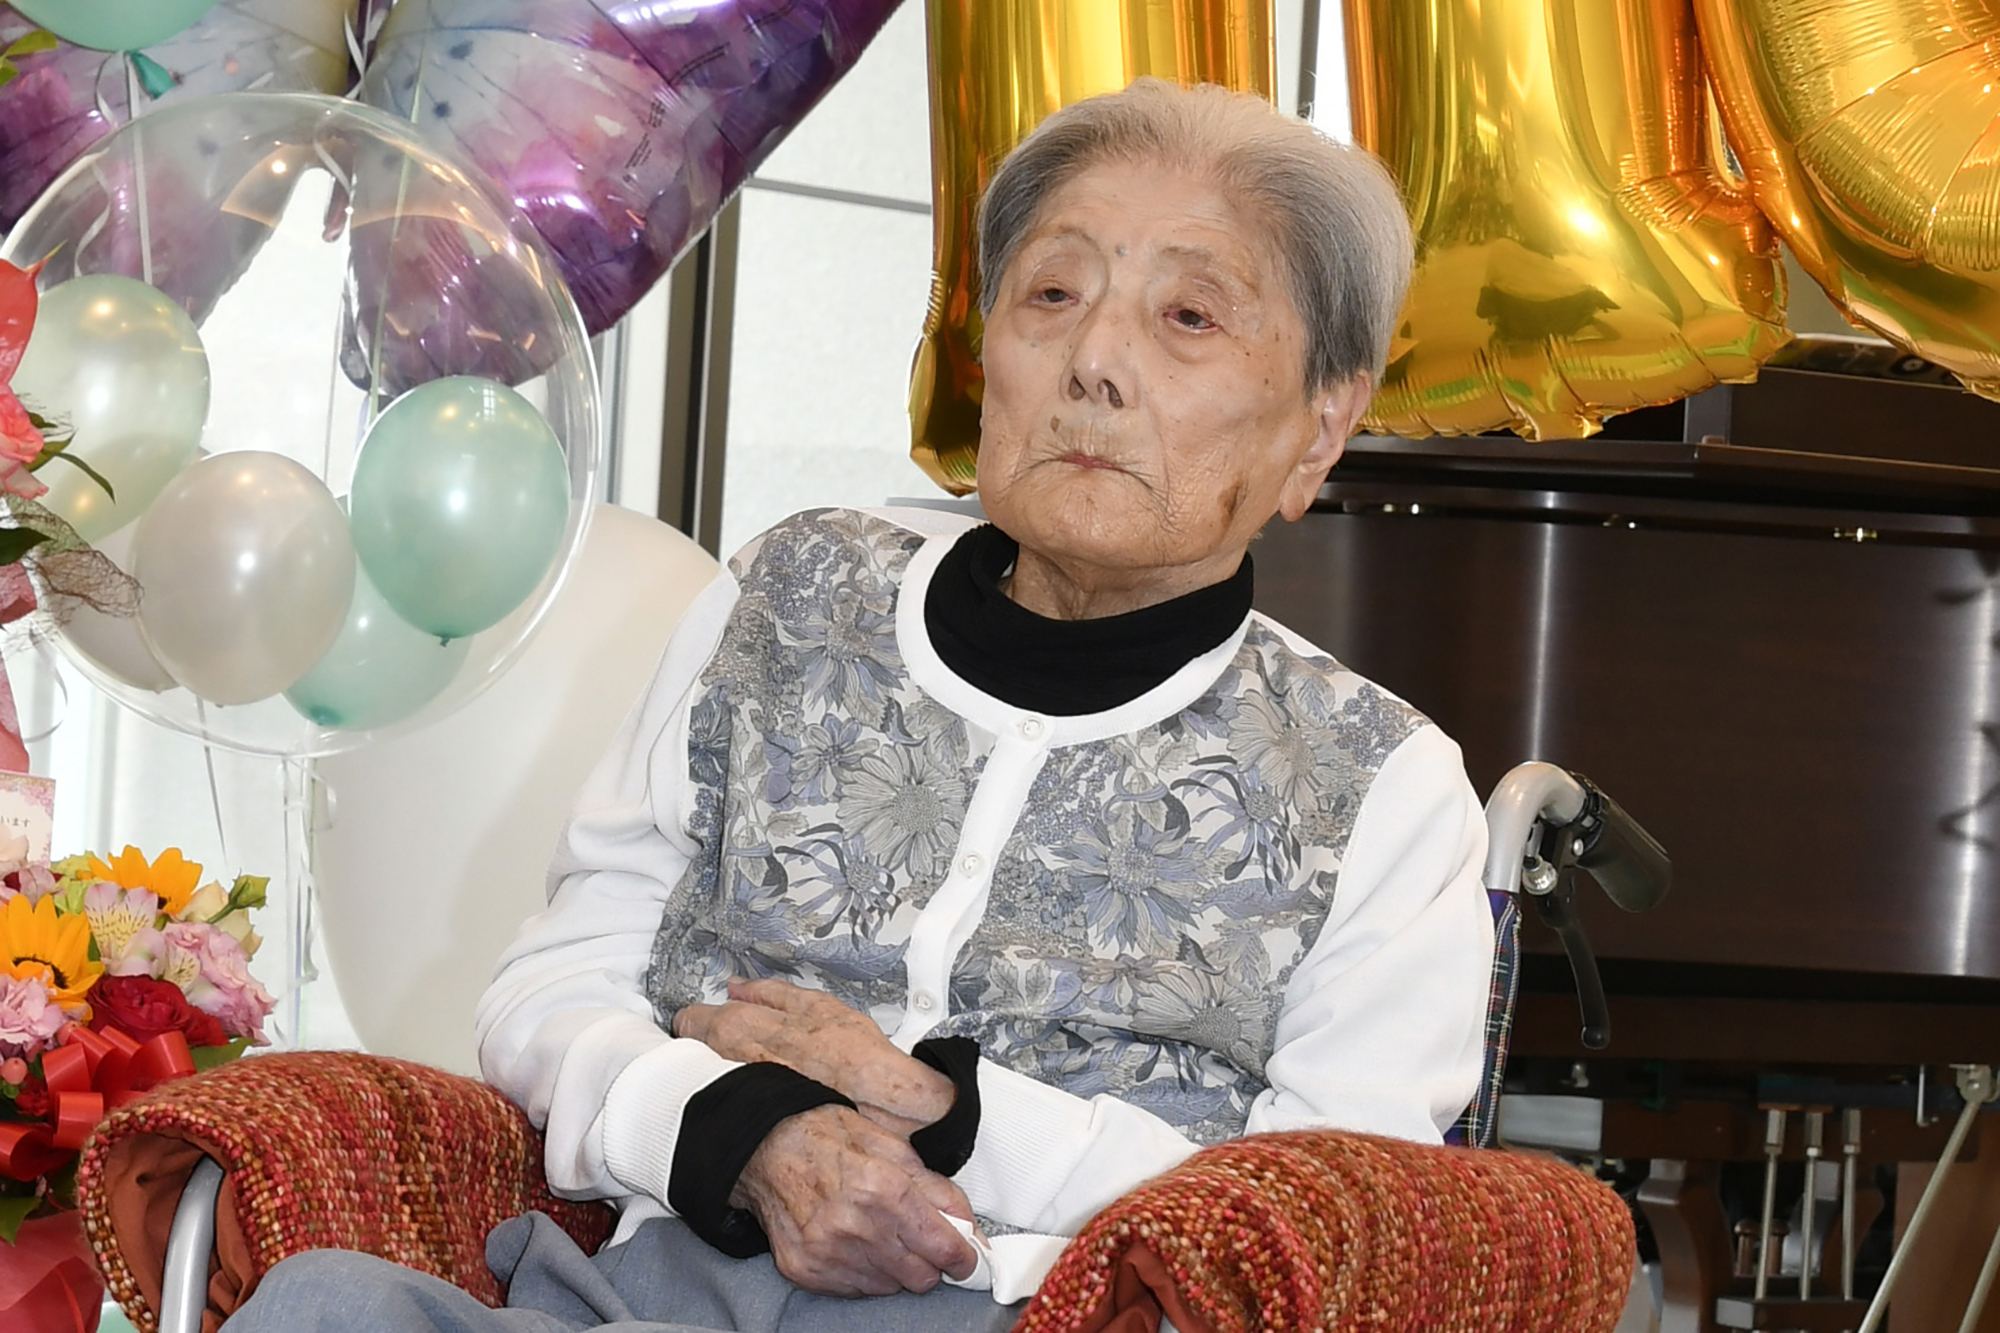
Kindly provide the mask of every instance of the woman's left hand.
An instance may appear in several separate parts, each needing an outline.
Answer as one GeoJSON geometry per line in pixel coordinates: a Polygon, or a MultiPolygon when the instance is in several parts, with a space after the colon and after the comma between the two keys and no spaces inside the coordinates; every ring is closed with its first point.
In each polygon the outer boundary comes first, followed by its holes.
{"type": "Polygon", "coordinates": [[[719,1005],[690,1005],[674,1015],[674,1036],[697,1039],[728,1060],[781,1063],[855,1101],[858,1111],[881,1126],[904,1136],[941,1118],[951,1107],[956,1092],[947,1077],[896,1048],[872,1020],[828,994],[776,979],[736,980],[729,982],[729,1001],[719,1005]]]}

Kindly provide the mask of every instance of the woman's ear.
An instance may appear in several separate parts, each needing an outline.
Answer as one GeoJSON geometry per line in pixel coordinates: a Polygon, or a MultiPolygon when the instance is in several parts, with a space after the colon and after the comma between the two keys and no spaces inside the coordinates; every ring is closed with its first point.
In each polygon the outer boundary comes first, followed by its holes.
{"type": "Polygon", "coordinates": [[[1279,513],[1287,521],[1297,521],[1309,508],[1332,468],[1342,455],[1372,396],[1373,376],[1362,372],[1331,387],[1322,395],[1318,433],[1299,460],[1287,482],[1280,500],[1279,513]]]}

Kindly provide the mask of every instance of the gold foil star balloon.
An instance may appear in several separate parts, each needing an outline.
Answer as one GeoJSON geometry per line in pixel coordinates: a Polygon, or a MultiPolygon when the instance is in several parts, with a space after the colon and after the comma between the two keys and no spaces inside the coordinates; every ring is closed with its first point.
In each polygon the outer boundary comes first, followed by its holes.
{"type": "Polygon", "coordinates": [[[1388,368],[1365,425],[1372,430],[1403,435],[1464,434],[1507,428],[1533,439],[1594,434],[1607,415],[1676,399],[1721,381],[1744,381],[1790,337],[1783,325],[1783,281],[1774,238],[1743,185],[1725,171],[1721,142],[1712,130],[1692,12],[1679,0],[1345,0],[1356,138],[1385,159],[1402,186],[1418,239],[1418,267],[1388,368]]]}
{"type": "Polygon", "coordinates": [[[1847,316],[1954,372],[1983,397],[2000,398],[2000,12],[1985,0],[1695,0],[1718,104],[1759,203],[1807,271],[1847,316]]]}
{"type": "Polygon", "coordinates": [[[938,484],[958,495],[974,489],[981,386],[975,221],[978,202],[998,162],[1043,118],[1065,105],[1096,94],[1118,90],[1145,74],[1184,84],[1212,83],[1271,97],[1275,82],[1271,0],[929,0],[934,190],[934,280],[930,306],[911,377],[912,456],[938,484]]]}

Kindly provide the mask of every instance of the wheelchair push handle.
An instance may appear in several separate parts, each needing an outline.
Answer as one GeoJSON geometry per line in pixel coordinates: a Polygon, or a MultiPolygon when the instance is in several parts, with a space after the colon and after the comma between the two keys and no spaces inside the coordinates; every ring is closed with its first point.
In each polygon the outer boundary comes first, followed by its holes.
{"type": "Polygon", "coordinates": [[[1587,871],[1618,907],[1635,912],[1649,910],[1664,899],[1671,883],[1671,862],[1661,845],[1587,777],[1538,760],[1517,766],[1504,777],[1486,804],[1490,849],[1483,877],[1486,888],[1498,892],[1524,892],[1534,901],[1538,917],[1559,936],[1574,974],[1583,1021],[1581,1040],[1591,1050],[1608,1045],[1610,1030],[1608,1006],[1596,961],[1574,901],[1576,869],[1587,871]]]}
{"type": "Polygon", "coordinates": [[[1572,838],[1581,840],[1584,846],[1574,863],[1588,871],[1615,905],[1628,912],[1644,912],[1656,907],[1665,897],[1671,885],[1671,862],[1665,850],[1646,830],[1588,778],[1573,774],[1588,794],[1583,811],[1571,829],[1572,838]]]}

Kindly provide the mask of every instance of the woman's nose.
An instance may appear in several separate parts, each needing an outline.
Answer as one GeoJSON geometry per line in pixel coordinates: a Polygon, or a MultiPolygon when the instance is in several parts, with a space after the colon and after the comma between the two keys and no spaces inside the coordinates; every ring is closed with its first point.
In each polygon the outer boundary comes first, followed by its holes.
{"type": "Polygon", "coordinates": [[[1068,397],[1075,402],[1094,401],[1113,410],[1137,404],[1137,362],[1132,350],[1135,334],[1130,316],[1109,299],[1097,302],[1085,314],[1078,328],[1069,368],[1068,397]]]}

